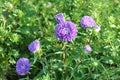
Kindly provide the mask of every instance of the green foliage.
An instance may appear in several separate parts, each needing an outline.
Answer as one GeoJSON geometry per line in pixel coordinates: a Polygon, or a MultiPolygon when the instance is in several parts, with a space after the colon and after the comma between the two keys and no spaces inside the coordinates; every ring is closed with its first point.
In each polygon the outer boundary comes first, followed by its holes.
{"type": "Polygon", "coordinates": [[[120,0],[0,0],[0,57],[0,80],[56,80],[119,80],[120,78],[120,51],[120,15],[119,16],[120,10],[120,0]],[[61,41],[57,39],[55,35],[54,30],[57,24],[54,17],[58,13],[62,13],[65,15],[65,19],[73,21],[76,25],[78,29],[78,34],[75,40],[71,42],[66,43],[61,41]],[[20,76],[16,73],[15,69],[16,61],[22,57],[26,57],[30,60],[31,66],[30,72],[24,76],[20,76]],[[101,31],[97,32],[93,29],[89,32],[88,30],[82,29],[80,23],[79,25],[80,20],[84,15],[88,15],[93,17],[95,19],[97,24],[101,27],[101,31]],[[40,41],[40,49],[37,53],[33,54],[28,51],[28,46],[30,42],[37,39],[40,41]],[[93,52],[89,54],[84,53],[84,47],[86,44],[90,44],[93,50],[93,52]],[[62,57],[64,52],[66,55],[66,60],[64,64],[62,57]],[[63,48],[65,44],[65,49],[63,48]]]}

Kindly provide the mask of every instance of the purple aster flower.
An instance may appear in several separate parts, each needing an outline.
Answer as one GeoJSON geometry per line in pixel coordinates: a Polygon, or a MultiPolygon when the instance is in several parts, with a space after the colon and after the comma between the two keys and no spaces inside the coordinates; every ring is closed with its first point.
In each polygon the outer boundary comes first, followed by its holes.
{"type": "Polygon", "coordinates": [[[30,51],[30,52],[34,53],[38,51],[39,50],[40,42],[38,40],[34,40],[36,41],[31,42],[28,47],[28,48],[30,51]]]}
{"type": "Polygon", "coordinates": [[[95,26],[95,30],[98,32],[102,29],[98,26],[95,26]]]}
{"type": "Polygon", "coordinates": [[[92,17],[88,16],[83,16],[81,20],[80,21],[81,26],[84,28],[93,27],[91,26],[96,26],[96,22],[95,21],[92,17]]]}
{"type": "Polygon", "coordinates": [[[29,72],[30,68],[30,66],[29,59],[25,58],[21,58],[17,61],[16,66],[16,72],[20,75],[24,75],[29,72]]]}
{"type": "Polygon", "coordinates": [[[88,53],[92,52],[92,47],[91,49],[90,45],[86,45],[84,48],[85,52],[89,52],[88,53]]]}
{"type": "Polygon", "coordinates": [[[75,24],[70,21],[64,21],[66,22],[59,23],[56,27],[55,31],[56,35],[60,40],[69,41],[70,41],[76,37],[77,35],[78,30],[77,29],[75,24]]]}
{"type": "Polygon", "coordinates": [[[64,18],[63,14],[61,13],[60,13],[56,15],[55,18],[58,23],[61,23],[65,21],[64,18]]]}

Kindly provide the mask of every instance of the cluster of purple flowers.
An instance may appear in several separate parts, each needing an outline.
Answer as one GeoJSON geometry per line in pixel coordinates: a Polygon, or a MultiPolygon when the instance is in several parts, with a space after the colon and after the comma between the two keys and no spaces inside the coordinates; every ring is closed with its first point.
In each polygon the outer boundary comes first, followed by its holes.
{"type": "MultiPolygon", "coordinates": [[[[56,15],[55,18],[58,23],[55,29],[55,33],[57,37],[61,40],[66,41],[70,41],[74,39],[77,35],[78,30],[77,30],[76,26],[73,22],[69,21],[65,21],[64,17],[62,13],[60,13],[56,15]]],[[[83,16],[80,21],[81,26],[85,29],[92,27],[94,27],[97,32],[99,32],[101,29],[96,23],[94,19],[92,17],[88,16],[83,16]]],[[[92,47],[91,49],[90,45],[86,45],[84,48],[85,52],[89,52],[88,53],[92,52],[92,47]]]]}
{"type": "MultiPolygon", "coordinates": [[[[30,64],[29,59],[25,58],[21,58],[17,60],[19,61],[16,62],[16,72],[20,75],[24,75],[29,72],[30,68],[30,64]]],[[[33,41],[28,45],[28,47],[29,51],[33,53],[37,52],[39,50],[40,42],[37,40],[33,41]]]]}
{"type": "MultiPolygon", "coordinates": [[[[83,16],[80,21],[81,26],[85,29],[90,27],[94,27],[97,32],[99,32],[101,29],[96,23],[94,19],[92,17],[88,16],[83,16]]],[[[84,47],[84,51],[88,53],[92,52],[92,49],[90,45],[87,45],[84,47]]]]}
{"type": "MultiPolygon", "coordinates": [[[[94,27],[97,32],[99,32],[101,29],[96,23],[94,19],[92,17],[88,16],[83,16],[80,21],[81,26],[85,29],[90,27],[94,27]]],[[[91,49],[90,45],[86,45],[84,48],[84,51],[88,53],[92,52],[92,47],[91,49]]]]}
{"type": "MultiPolygon", "coordinates": [[[[55,18],[58,23],[55,29],[55,33],[57,37],[61,40],[66,41],[72,41],[77,35],[78,30],[77,29],[76,25],[71,21],[65,21],[63,14],[60,13],[56,15],[55,18]]],[[[16,63],[16,72],[20,75],[24,75],[29,72],[30,68],[30,64],[29,59],[25,58],[20,58],[16,63]]],[[[80,21],[81,26],[85,29],[90,27],[94,27],[96,30],[97,31],[99,32],[100,31],[100,27],[98,26],[93,18],[89,16],[83,16],[80,21]]],[[[28,50],[33,53],[35,53],[39,50],[40,44],[41,43],[37,40],[33,41],[28,45],[28,50]]],[[[84,48],[84,51],[89,53],[92,52],[92,47],[91,49],[90,45],[86,45],[84,48]]]]}

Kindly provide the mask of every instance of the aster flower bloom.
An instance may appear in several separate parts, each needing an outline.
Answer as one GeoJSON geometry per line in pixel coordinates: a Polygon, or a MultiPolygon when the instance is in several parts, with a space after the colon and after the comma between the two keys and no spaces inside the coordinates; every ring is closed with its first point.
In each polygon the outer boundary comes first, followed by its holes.
{"type": "Polygon", "coordinates": [[[29,48],[30,52],[34,53],[38,51],[39,50],[40,42],[37,40],[36,40],[32,42],[28,45],[28,50],[29,48]]]}
{"type": "Polygon", "coordinates": [[[56,15],[55,18],[58,23],[61,23],[65,21],[64,18],[63,14],[61,13],[60,13],[56,15]]]}
{"type": "Polygon", "coordinates": [[[64,21],[66,22],[59,23],[56,27],[55,31],[56,35],[60,40],[69,41],[70,41],[76,37],[78,31],[75,24],[73,22],[69,21],[64,21]]]}
{"type": "Polygon", "coordinates": [[[98,26],[95,26],[95,30],[98,32],[102,29],[98,26]]]}
{"type": "Polygon", "coordinates": [[[89,53],[92,52],[92,47],[91,49],[90,45],[86,45],[84,48],[84,51],[89,53]]]}
{"type": "Polygon", "coordinates": [[[30,67],[29,59],[25,58],[21,58],[17,61],[16,66],[16,72],[20,75],[25,75],[28,71],[29,73],[30,67]]]}
{"type": "Polygon", "coordinates": [[[83,16],[81,20],[80,19],[80,23],[83,28],[87,28],[93,26],[95,26],[93,27],[97,26],[95,21],[92,17],[88,16],[83,16]]]}

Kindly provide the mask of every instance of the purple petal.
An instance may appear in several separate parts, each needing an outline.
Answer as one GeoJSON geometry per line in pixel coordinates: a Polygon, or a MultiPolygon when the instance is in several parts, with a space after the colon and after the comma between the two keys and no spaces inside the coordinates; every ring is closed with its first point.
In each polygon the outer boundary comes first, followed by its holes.
{"type": "Polygon", "coordinates": [[[95,25],[95,30],[98,32],[102,29],[97,25],[96,27],[95,25]]]}
{"type": "Polygon", "coordinates": [[[58,23],[61,23],[65,21],[64,18],[63,14],[61,13],[60,13],[56,15],[55,18],[58,23]]]}
{"type": "Polygon", "coordinates": [[[85,52],[89,52],[88,53],[92,52],[92,47],[91,49],[90,45],[86,45],[84,48],[85,52]]]}
{"type": "Polygon", "coordinates": [[[88,16],[83,16],[80,21],[81,26],[85,29],[86,28],[93,27],[91,26],[96,26],[96,22],[95,21],[92,17],[88,16]]]}
{"type": "Polygon", "coordinates": [[[76,25],[70,21],[66,21],[62,23],[60,23],[58,24],[55,29],[55,33],[57,37],[61,40],[67,41],[71,41],[73,39],[77,36],[77,32],[78,32],[76,25]]]}
{"type": "Polygon", "coordinates": [[[37,52],[39,50],[40,42],[38,40],[34,40],[36,41],[31,42],[28,46],[29,51],[33,53],[37,52]]]}
{"type": "Polygon", "coordinates": [[[16,72],[20,75],[24,75],[29,72],[30,68],[30,66],[29,59],[25,58],[21,58],[17,61],[16,66],[16,72]]]}

